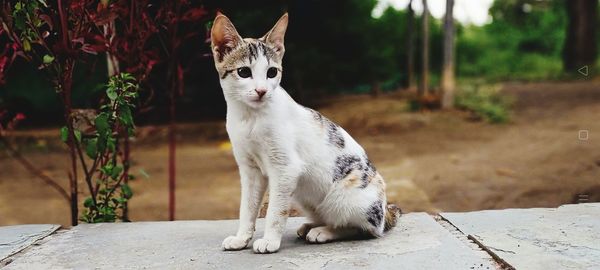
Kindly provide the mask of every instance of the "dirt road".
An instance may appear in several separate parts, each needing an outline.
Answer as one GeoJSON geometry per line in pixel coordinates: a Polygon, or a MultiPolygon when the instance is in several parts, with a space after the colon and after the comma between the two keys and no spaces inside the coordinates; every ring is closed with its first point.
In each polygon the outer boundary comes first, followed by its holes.
{"type": "MultiPolygon", "coordinates": [[[[504,84],[502,93],[516,97],[513,119],[510,124],[498,125],[470,121],[466,112],[453,111],[421,113],[406,112],[406,100],[398,94],[392,94],[375,99],[365,96],[348,96],[332,99],[318,110],[348,130],[364,147],[387,182],[389,200],[397,203],[405,211],[461,211],[518,207],[552,207],[577,201],[579,194],[587,194],[590,201],[600,201],[600,82],[570,82],[558,83],[504,84]],[[587,130],[588,140],[579,139],[580,130],[587,130]]],[[[182,124],[177,155],[177,219],[217,219],[236,218],[239,201],[239,189],[237,168],[226,142],[224,123],[182,124]]],[[[69,223],[68,204],[52,190],[33,177],[17,163],[2,153],[0,157],[0,225],[23,223],[69,223]]],[[[132,184],[135,194],[130,206],[132,220],[165,220],[167,216],[166,146],[164,128],[140,128],[141,137],[134,145],[134,174],[142,167],[150,176],[149,180],[141,177],[132,184]]],[[[57,131],[28,131],[31,146],[24,151],[27,157],[66,186],[66,153],[53,138],[57,131]]]]}

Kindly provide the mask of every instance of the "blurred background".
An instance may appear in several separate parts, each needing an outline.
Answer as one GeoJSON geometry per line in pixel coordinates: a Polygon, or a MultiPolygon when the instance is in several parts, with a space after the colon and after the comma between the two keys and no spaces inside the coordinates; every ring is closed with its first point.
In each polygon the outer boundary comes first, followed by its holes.
{"type": "MultiPolygon", "coordinates": [[[[3,30],[0,34],[0,120],[2,124],[0,150],[0,225],[27,223],[47,223],[72,224],[72,179],[77,179],[80,209],[90,193],[81,175],[73,177],[70,145],[61,141],[61,127],[65,126],[65,108],[64,92],[46,71],[55,63],[63,70],[74,58],[69,112],[86,111],[93,115],[103,102],[103,90],[114,67],[133,74],[140,86],[140,102],[132,114],[137,127],[120,154],[127,148],[127,170],[136,177],[128,182],[134,194],[127,198],[127,219],[132,221],[182,219],[237,219],[239,204],[239,177],[224,125],[226,106],[210,52],[209,29],[216,10],[229,16],[243,37],[261,37],[285,11],[290,13],[282,85],[299,103],[316,109],[343,127],[362,144],[387,183],[388,200],[396,203],[406,212],[464,211],[521,207],[555,207],[565,203],[600,201],[600,62],[599,4],[597,0],[427,0],[349,0],[337,1],[298,0],[210,1],[185,1],[172,7],[161,1],[142,1],[134,8],[133,1],[67,1],[66,16],[75,16],[78,9],[91,11],[100,35],[81,34],[82,52],[66,53],[58,46],[48,46],[49,53],[38,64],[26,56],[43,49],[44,42],[61,44],[62,31],[54,30],[63,22],[53,3],[41,4],[31,14],[40,18],[41,40],[27,50],[26,26],[19,28],[18,0],[3,3],[3,30]],[[127,19],[146,14],[136,27],[127,19]],[[146,29],[159,37],[140,38],[146,29]],[[93,45],[90,40],[102,40],[97,50],[93,45]],[[165,12],[169,7],[178,12],[165,12]]],[[[78,30],[78,20],[65,20],[68,26],[78,30]]]]}

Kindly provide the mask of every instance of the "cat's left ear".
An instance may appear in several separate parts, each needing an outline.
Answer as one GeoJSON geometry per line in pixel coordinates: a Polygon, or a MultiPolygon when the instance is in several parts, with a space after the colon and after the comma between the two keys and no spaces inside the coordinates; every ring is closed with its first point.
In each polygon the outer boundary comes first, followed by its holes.
{"type": "Polygon", "coordinates": [[[270,46],[274,48],[279,57],[283,57],[285,51],[284,42],[284,38],[288,23],[288,13],[286,12],[277,22],[273,28],[266,34],[261,38],[264,41],[270,46]]]}

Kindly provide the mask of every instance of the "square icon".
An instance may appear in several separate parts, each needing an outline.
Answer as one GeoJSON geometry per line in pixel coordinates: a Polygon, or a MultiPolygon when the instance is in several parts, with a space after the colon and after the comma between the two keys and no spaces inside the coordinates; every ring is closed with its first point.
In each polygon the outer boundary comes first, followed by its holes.
{"type": "Polygon", "coordinates": [[[579,140],[583,141],[587,141],[589,138],[589,131],[587,130],[579,130],[578,137],[579,140]]]}

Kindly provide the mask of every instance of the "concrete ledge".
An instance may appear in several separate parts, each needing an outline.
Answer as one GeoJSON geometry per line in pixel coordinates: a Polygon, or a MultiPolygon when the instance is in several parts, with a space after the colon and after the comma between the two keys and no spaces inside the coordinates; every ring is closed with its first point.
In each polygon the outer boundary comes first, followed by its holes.
{"type": "Polygon", "coordinates": [[[37,241],[49,235],[59,229],[61,225],[45,224],[35,224],[33,225],[26,225],[8,226],[0,227],[0,262],[33,244],[37,241]]]}
{"type": "MultiPolygon", "coordinates": [[[[452,236],[429,215],[422,213],[403,215],[397,227],[382,239],[349,241],[318,245],[310,245],[296,238],[295,230],[303,223],[304,218],[291,218],[279,253],[265,255],[253,254],[250,249],[234,252],[225,252],[220,249],[221,240],[236,231],[237,221],[233,220],[219,221],[197,221],[151,222],[105,224],[87,224],[78,226],[66,232],[55,235],[45,244],[35,247],[17,257],[5,269],[138,269],[142,268],[155,269],[350,269],[358,268],[373,269],[494,269],[494,262],[484,253],[475,251],[452,236]]],[[[259,237],[263,229],[263,220],[259,220],[259,237]]]]}
{"type": "Polygon", "coordinates": [[[464,233],[467,234],[482,245],[494,255],[500,258],[516,269],[600,269],[600,203],[567,205],[556,208],[543,208],[492,210],[464,213],[445,213],[439,214],[464,233]]]}
{"type": "MultiPolygon", "coordinates": [[[[402,216],[396,228],[380,239],[347,241],[316,245],[307,244],[296,238],[295,230],[304,222],[304,218],[290,218],[281,249],[278,253],[265,255],[255,254],[249,249],[233,252],[221,251],[220,244],[223,239],[236,231],[238,220],[116,223],[108,224],[83,224],[71,229],[57,232],[45,238],[41,245],[33,245],[4,261],[7,269],[345,269],[586,269],[600,269],[600,203],[561,206],[557,208],[516,209],[482,211],[463,213],[444,213],[434,217],[424,213],[413,213],[402,216]]],[[[7,257],[57,229],[52,225],[42,225],[38,228],[25,225],[0,228],[0,250],[12,250],[7,257]],[[12,232],[28,231],[18,238],[12,232]],[[6,241],[6,239],[26,239],[23,241],[6,241]]],[[[264,219],[258,221],[258,239],[263,231],[264,219]]]]}

